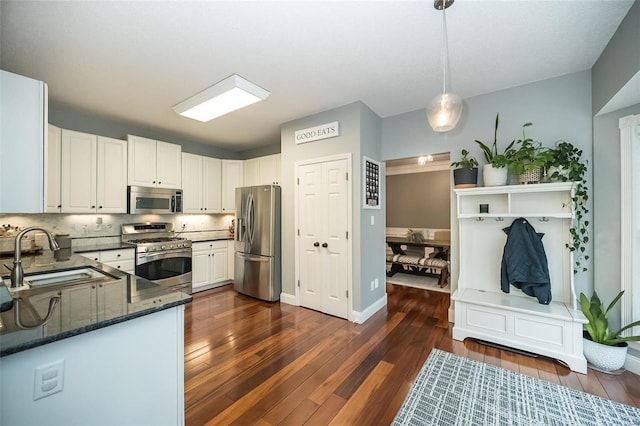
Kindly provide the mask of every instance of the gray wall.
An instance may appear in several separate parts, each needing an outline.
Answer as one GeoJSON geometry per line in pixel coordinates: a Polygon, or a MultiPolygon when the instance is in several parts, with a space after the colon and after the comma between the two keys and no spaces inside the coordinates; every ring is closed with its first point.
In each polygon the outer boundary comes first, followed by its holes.
{"type": "MultiPolygon", "coordinates": [[[[499,148],[503,150],[510,141],[521,136],[521,125],[526,122],[533,122],[533,126],[528,129],[527,135],[551,147],[557,140],[563,139],[584,150],[585,159],[592,165],[592,153],[591,74],[589,70],[465,99],[463,117],[454,131],[441,134],[433,132],[428,126],[424,109],[382,119],[382,159],[387,160],[411,157],[428,153],[451,152],[452,161],[458,160],[461,148],[466,148],[483,163],[481,151],[473,141],[477,140],[492,141],[496,111],[500,113],[500,127],[498,131],[499,148]]],[[[451,197],[452,277],[452,291],[457,287],[458,266],[457,227],[455,197],[451,197]]],[[[587,264],[589,271],[575,276],[577,291],[590,291],[593,287],[592,279],[593,267],[590,260],[587,264]]],[[[590,167],[587,179],[591,186],[591,171],[590,167]]],[[[587,248],[590,254],[592,250],[590,243],[587,248]]],[[[479,185],[483,184],[480,176],[479,185]]]]}
{"type": "Polygon", "coordinates": [[[386,227],[413,228],[435,228],[446,229],[450,228],[450,171],[433,171],[428,172],[392,175],[386,175],[386,210],[387,218],[386,227]]]}
{"type": "MultiPolygon", "coordinates": [[[[367,308],[371,303],[384,295],[385,264],[384,259],[384,206],[379,210],[362,210],[361,171],[362,154],[379,161],[380,157],[380,143],[379,118],[361,102],[357,102],[287,123],[282,125],[281,158],[282,188],[282,221],[283,225],[282,244],[282,259],[295,259],[295,163],[300,161],[348,153],[352,155],[351,189],[352,193],[352,233],[353,257],[351,262],[353,287],[352,309],[360,312],[367,308]],[[299,145],[295,144],[294,131],[327,123],[334,121],[340,122],[340,136],[299,145]],[[369,286],[370,280],[379,278],[380,287],[372,293],[369,286]],[[370,225],[370,216],[374,216],[374,225],[370,225]],[[366,229],[362,218],[366,218],[366,229]]],[[[291,261],[282,264],[282,292],[295,295],[295,263],[291,261]]]]}
{"type": "Polygon", "coordinates": [[[126,139],[126,135],[129,134],[181,145],[184,152],[217,158],[230,159],[241,159],[239,153],[219,148],[199,142],[187,140],[175,134],[165,132],[161,130],[132,123],[128,123],[95,115],[85,111],[81,111],[62,105],[50,102],[49,107],[49,123],[62,128],[118,139],[126,139]]]}
{"type": "Polygon", "coordinates": [[[593,100],[593,115],[597,114],[623,87],[640,69],[640,1],[636,1],[629,11],[604,50],[592,68],[593,84],[592,88],[593,100]]]}

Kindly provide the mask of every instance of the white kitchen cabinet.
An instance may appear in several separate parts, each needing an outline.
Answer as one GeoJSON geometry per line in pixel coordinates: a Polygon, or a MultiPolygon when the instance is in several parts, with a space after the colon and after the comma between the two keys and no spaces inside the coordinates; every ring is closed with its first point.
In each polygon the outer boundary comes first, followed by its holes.
{"type": "Polygon", "coordinates": [[[126,248],[124,249],[110,250],[87,252],[79,253],[80,255],[102,263],[130,274],[135,274],[135,248],[126,248]]]}
{"type": "Polygon", "coordinates": [[[221,198],[220,175],[221,171],[221,160],[187,153],[182,153],[182,160],[183,204],[183,213],[216,213],[220,212],[221,198]]]}
{"type": "Polygon", "coordinates": [[[126,141],[114,139],[63,129],[61,135],[61,212],[66,213],[126,213],[126,195],[127,145],[126,141]]]}
{"type": "Polygon", "coordinates": [[[457,214],[459,226],[459,257],[460,271],[457,289],[451,297],[455,312],[454,339],[461,340],[470,337],[558,359],[566,363],[574,371],[586,373],[587,367],[582,348],[582,326],[587,321],[577,305],[573,277],[573,255],[565,246],[571,242],[572,198],[573,184],[569,182],[530,185],[472,188],[455,190],[457,197],[457,214]],[[527,219],[537,232],[544,234],[543,242],[548,264],[551,285],[552,301],[547,305],[540,304],[536,298],[525,295],[522,291],[510,285],[510,293],[502,293],[500,278],[502,257],[507,237],[502,228],[510,226],[513,220],[521,217],[527,219]],[[480,213],[480,204],[487,204],[489,213],[480,213]]]}
{"type": "Polygon", "coordinates": [[[222,196],[221,203],[221,212],[226,213],[235,213],[235,189],[243,186],[243,160],[222,160],[221,167],[222,174],[221,181],[221,192],[222,196]]]}
{"type": "Polygon", "coordinates": [[[127,313],[127,289],[126,282],[121,280],[103,283],[99,283],[96,288],[97,320],[102,321],[118,317],[127,313]]]}
{"type": "Polygon", "coordinates": [[[234,240],[227,240],[227,276],[229,280],[234,280],[235,257],[235,253],[234,240]]]}
{"type": "Polygon", "coordinates": [[[227,271],[228,267],[228,246],[226,240],[218,240],[216,241],[196,242],[192,244],[192,290],[195,292],[225,284],[228,279],[227,271]]]}
{"type": "Polygon", "coordinates": [[[48,93],[46,83],[5,71],[0,70],[0,143],[0,213],[41,213],[46,211],[46,154],[48,136],[47,127],[48,93]]]}
{"type": "Polygon", "coordinates": [[[281,176],[280,165],[280,154],[271,155],[245,160],[243,165],[244,169],[244,179],[243,186],[268,185],[280,183],[281,176]]]}
{"type": "Polygon", "coordinates": [[[47,164],[46,182],[47,194],[47,198],[46,213],[60,213],[62,208],[61,201],[61,128],[48,124],[47,164]]]}
{"type": "Polygon", "coordinates": [[[128,147],[128,184],[136,186],[182,189],[182,149],[180,145],[172,144],[131,135],[127,135],[128,147]]]}
{"type": "Polygon", "coordinates": [[[61,324],[62,330],[67,330],[93,324],[97,319],[97,293],[95,284],[87,284],[85,285],[76,285],[62,288],[60,292],[62,301],[61,304],[61,324]]]}

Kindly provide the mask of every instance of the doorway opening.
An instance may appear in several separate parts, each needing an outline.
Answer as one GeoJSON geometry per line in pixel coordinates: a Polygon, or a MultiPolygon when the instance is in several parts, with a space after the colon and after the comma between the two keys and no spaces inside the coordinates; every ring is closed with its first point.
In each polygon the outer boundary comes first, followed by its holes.
{"type": "Polygon", "coordinates": [[[449,264],[451,217],[450,206],[451,188],[450,153],[433,154],[386,161],[386,191],[387,283],[402,285],[442,292],[450,293],[449,264]],[[407,244],[398,245],[399,239],[406,239],[407,244]]]}

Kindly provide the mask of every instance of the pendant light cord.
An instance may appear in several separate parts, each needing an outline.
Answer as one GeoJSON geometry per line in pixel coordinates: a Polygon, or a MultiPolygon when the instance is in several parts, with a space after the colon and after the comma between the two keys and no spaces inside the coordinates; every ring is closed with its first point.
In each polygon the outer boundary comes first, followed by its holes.
{"type": "Polygon", "coordinates": [[[443,60],[443,88],[442,93],[446,93],[447,83],[446,85],[447,70],[449,61],[448,42],[447,35],[446,16],[446,12],[445,1],[447,0],[442,0],[442,38],[443,60]]]}

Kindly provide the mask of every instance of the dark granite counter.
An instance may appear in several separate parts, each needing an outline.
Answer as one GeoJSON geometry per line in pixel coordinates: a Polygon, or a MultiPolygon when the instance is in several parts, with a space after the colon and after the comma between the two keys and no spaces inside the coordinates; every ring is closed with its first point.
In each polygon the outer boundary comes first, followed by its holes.
{"type": "MultiPolygon", "coordinates": [[[[24,274],[71,270],[85,267],[107,274],[98,281],[72,284],[43,286],[36,288],[23,288],[16,291],[10,290],[14,305],[0,314],[0,357],[25,350],[153,313],[188,303],[192,300],[191,296],[157,284],[153,282],[124,272],[80,255],[72,255],[69,260],[55,262],[51,251],[46,251],[39,255],[23,256],[24,274]],[[47,321],[42,320],[51,312],[47,321]]],[[[4,266],[12,267],[12,257],[0,257],[0,264],[8,287],[8,269],[4,266]]],[[[7,309],[7,304],[3,303],[3,307],[7,309]]]]}

